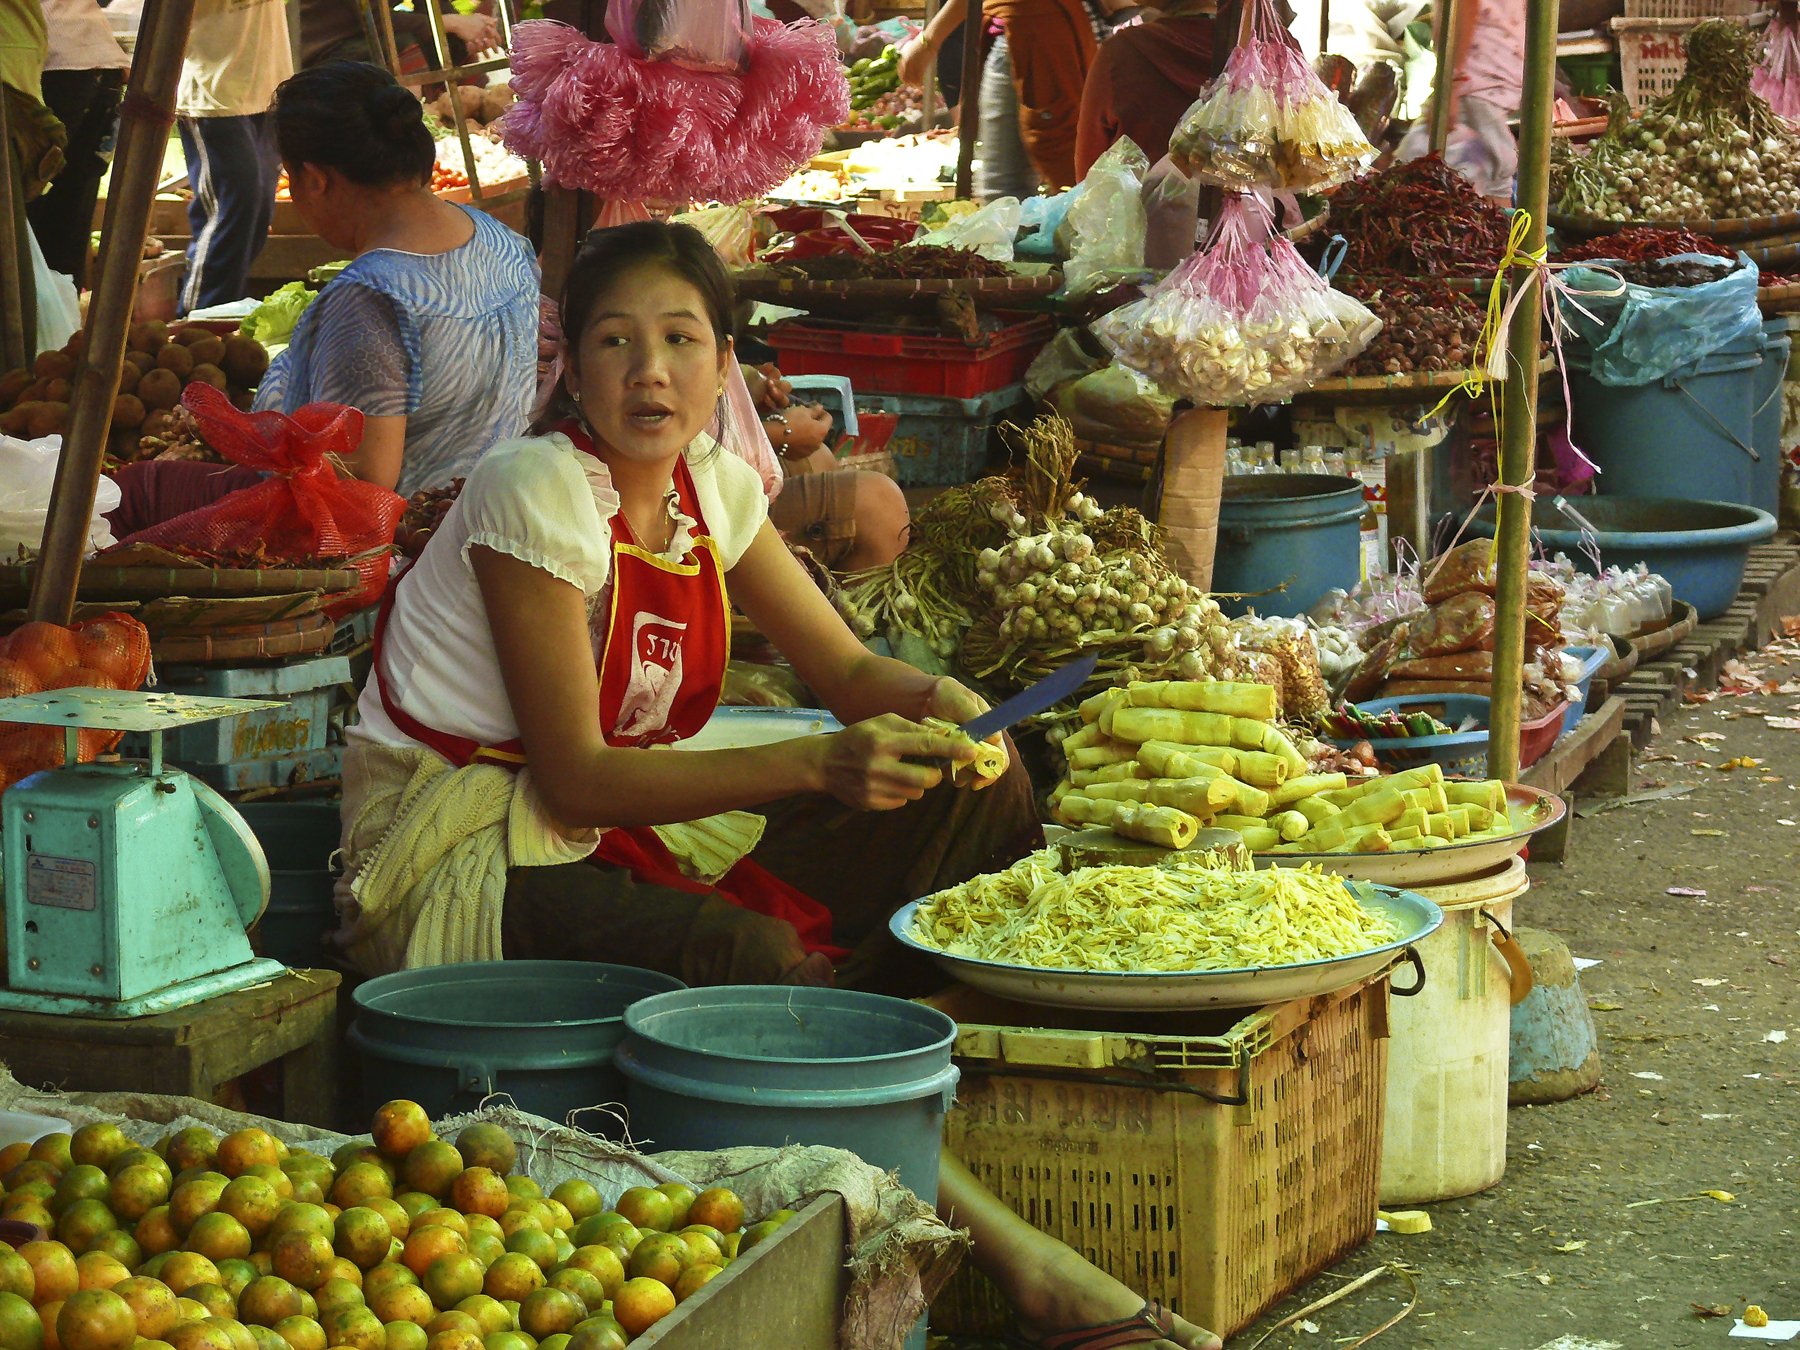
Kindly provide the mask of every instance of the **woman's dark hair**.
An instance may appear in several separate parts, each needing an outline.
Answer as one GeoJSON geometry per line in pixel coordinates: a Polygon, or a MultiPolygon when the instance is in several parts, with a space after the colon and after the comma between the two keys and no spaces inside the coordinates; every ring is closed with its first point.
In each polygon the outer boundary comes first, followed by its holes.
{"type": "Polygon", "coordinates": [[[289,165],[311,164],[334,169],[352,182],[369,188],[428,181],[435,159],[434,141],[423,123],[423,110],[418,96],[399,84],[386,68],[339,59],[294,74],[277,88],[272,112],[277,143],[282,161],[289,165]]]}
{"type": "MultiPolygon", "coordinates": [[[[577,251],[563,289],[559,312],[567,359],[573,359],[598,301],[628,272],[646,265],[660,266],[693,286],[701,297],[718,346],[722,346],[731,336],[731,314],[734,304],[733,286],[727,271],[715,250],[700,231],[687,224],[641,221],[591,231],[577,251]]],[[[577,415],[576,405],[560,379],[534,426],[541,432],[577,415]]]]}

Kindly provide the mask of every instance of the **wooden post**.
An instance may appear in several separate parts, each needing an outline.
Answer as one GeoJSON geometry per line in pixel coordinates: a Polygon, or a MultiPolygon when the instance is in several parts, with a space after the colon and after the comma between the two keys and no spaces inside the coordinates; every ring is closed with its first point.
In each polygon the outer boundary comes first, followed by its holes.
{"type": "Polygon", "coordinates": [[[12,157],[15,153],[8,128],[4,97],[0,97],[0,230],[5,235],[0,240],[0,366],[9,371],[27,366],[35,343],[35,334],[26,337],[23,322],[23,274],[17,244],[16,215],[17,207],[13,200],[12,157]]]}
{"type": "Polygon", "coordinates": [[[982,53],[985,25],[982,0],[969,0],[962,29],[964,39],[959,117],[960,144],[957,174],[957,197],[965,201],[973,198],[972,172],[975,148],[979,134],[980,102],[979,90],[982,68],[982,53]]]}
{"type": "Polygon", "coordinates": [[[66,625],[72,616],[82,561],[88,548],[91,519],[114,401],[118,390],[138,276],[155,192],[174,115],[175,98],[192,22],[194,0],[146,0],[121,114],[100,245],[100,270],[90,302],[85,340],[74,382],[62,453],[54,482],[30,611],[31,619],[66,625]]]}
{"type": "MultiPolygon", "coordinates": [[[[1497,493],[1496,620],[1489,754],[1489,774],[1507,782],[1518,780],[1519,740],[1531,503],[1517,491],[1497,493]]],[[[1530,255],[1544,250],[1559,0],[1528,0],[1526,53],[1519,141],[1518,206],[1529,214],[1530,225],[1523,248],[1530,255]]],[[[1508,332],[1507,376],[1502,387],[1502,438],[1499,457],[1499,481],[1502,486],[1524,487],[1532,481],[1535,466],[1541,299],[1536,271],[1517,270],[1512,283],[1523,293],[1508,332]]]]}
{"type": "MultiPolygon", "coordinates": [[[[921,96],[922,134],[931,132],[937,105],[937,92],[936,64],[935,57],[928,66],[923,80],[921,96]]],[[[939,0],[926,0],[925,23],[927,29],[939,10],[939,0]]]]}
{"type": "Polygon", "coordinates": [[[1220,409],[1196,408],[1177,416],[1167,433],[1159,523],[1164,530],[1166,551],[1177,572],[1198,589],[1208,592],[1211,586],[1226,458],[1228,414],[1220,409]]]}
{"type": "Polygon", "coordinates": [[[1450,126],[1451,90],[1455,75],[1455,46],[1460,0],[1440,0],[1440,22],[1437,40],[1436,63],[1429,128],[1430,152],[1441,155],[1446,144],[1450,126]]]}

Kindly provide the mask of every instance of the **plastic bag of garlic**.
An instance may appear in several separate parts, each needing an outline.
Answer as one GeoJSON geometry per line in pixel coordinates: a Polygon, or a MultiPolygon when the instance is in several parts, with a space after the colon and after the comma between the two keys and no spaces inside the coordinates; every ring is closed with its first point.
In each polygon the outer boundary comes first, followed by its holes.
{"type": "Polygon", "coordinates": [[[1122,363],[1156,381],[1165,391],[1203,406],[1249,406],[1284,401],[1344,367],[1379,333],[1382,324],[1363,304],[1331,287],[1309,267],[1286,238],[1275,233],[1271,203],[1259,194],[1228,196],[1206,247],[1180,266],[1146,298],[1110,313],[1092,327],[1122,363]]]}

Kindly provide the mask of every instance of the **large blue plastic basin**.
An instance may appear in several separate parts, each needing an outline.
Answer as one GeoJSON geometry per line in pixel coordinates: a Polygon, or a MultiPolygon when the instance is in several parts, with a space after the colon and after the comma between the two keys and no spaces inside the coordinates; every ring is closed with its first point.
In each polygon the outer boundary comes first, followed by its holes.
{"type": "MultiPolygon", "coordinates": [[[[1629,497],[1583,497],[1577,509],[1596,527],[1601,565],[1628,567],[1640,562],[1670,582],[1675,598],[1693,605],[1702,621],[1718,617],[1732,605],[1741,583],[1750,548],[1773,538],[1778,522],[1767,512],[1734,503],[1629,497]]],[[[1534,540],[1548,552],[1563,552],[1585,570],[1595,572],[1594,563],[1582,547],[1582,535],[1548,497],[1533,504],[1534,540]]],[[[1495,508],[1490,502],[1480,509],[1470,523],[1470,532],[1486,538],[1495,535],[1495,508]]]]}
{"type": "Polygon", "coordinates": [[[1307,612],[1332,589],[1354,590],[1360,581],[1360,523],[1364,510],[1363,486],[1357,479],[1317,474],[1233,475],[1224,481],[1211,586],[1227,616],[1239,617],[1253,607],[1261,615],[1291,617],[1307,612]]]}

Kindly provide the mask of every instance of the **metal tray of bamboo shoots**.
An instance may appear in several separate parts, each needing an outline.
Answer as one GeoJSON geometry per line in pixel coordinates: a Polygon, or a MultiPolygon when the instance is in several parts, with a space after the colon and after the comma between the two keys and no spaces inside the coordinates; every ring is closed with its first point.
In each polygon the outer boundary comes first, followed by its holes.
{"type": "Polygon", "coordinates": [[[1514,829],[1507,835],[1423,850],[1395,850],[1383,853],[1342,853],[1314,854],[1260,853],[1254,856],[1257,867],[1296,866],[1309,862],[1334,875],[1390,886],[1432,885],[1477,875],[1505,862],[1523,850],[1532,836],[1561,822],[1567,813],[1566,803],[1554,794],[1518,784],[1507,785],[1508,814],[1514,829]]]}
{"type": "Polygon", "coordinates": [[[1385,885],[1353,887],[1365,907],[1388,913],[1396,920],[1401,935],[1393,941],[1346,957],[1267,967],[1214,971],[1152,972],[1109,972],[1032,967],[952,955],[923,944],[913,934],[919,901],[904,905],[890,920],[890,931],[904,947],[928,957],[959,982],[991,994],[1021,1002],[1052,1006],[1123,1011],[1174,1010],[1257,1006],[1328,993],[1377,974],[1441,925],[1444,915],[1437,905],[1424,897],[1385,885]]]}

